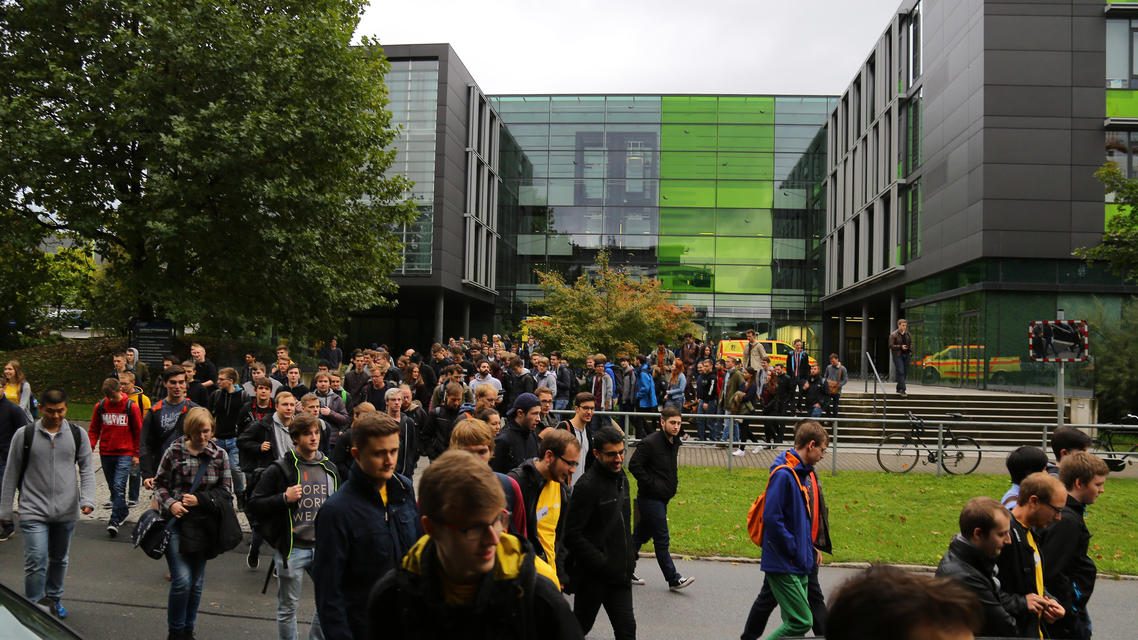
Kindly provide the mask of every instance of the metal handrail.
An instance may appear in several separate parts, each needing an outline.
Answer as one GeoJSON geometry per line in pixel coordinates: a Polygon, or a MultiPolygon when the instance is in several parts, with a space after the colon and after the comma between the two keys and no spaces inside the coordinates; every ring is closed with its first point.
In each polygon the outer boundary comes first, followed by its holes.
{"type": "MultiPolygon", "coordinates": [[[[883,407],[882,412],[882,434],[884,437],[885,431],[885,424],[884,420],[887,416],[887,394],[884,385],[876,368],[872,357],[868,351],[865,354],[874,376],[873,407],[874,412],[876,413],[877,387],[880,383],[881,388],[882,402],[883,407]]],[[[868,377],[866,380],[866,389],[868,389],[868,377]]]]}

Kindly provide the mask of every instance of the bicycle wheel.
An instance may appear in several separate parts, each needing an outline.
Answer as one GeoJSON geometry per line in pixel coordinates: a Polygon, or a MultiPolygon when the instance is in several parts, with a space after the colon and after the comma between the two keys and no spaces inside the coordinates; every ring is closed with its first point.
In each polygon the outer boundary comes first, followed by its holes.
{"type": "Polygon", "coordinates": [[[941,463],[944,470],[950,474],[960,475],[972,473],[979,465],[982,455],[981,449],[974,439],[968,436],[957,436],[954,441],[945,442],[941,463]]]}
{"type": "Polygon", "coordinates": [[[919,456],[918,448],[916,444],[908,433],[893,433],[882,439],[877,450],[877,460],[882,469],[888,472],[899,473],[904,473],[912,470],[916,464],[919,456]]]}

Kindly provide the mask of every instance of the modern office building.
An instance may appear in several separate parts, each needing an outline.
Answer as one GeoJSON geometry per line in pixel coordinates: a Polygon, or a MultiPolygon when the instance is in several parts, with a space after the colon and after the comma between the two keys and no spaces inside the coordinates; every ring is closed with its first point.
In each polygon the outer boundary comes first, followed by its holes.
{"type": "Polygon", "coordinates": [[[694,307],[697,321],[713,339],[751,327],[773,336],[815,335],[820,329],[820,248],[825,172],[823,128],[836,100],[821,96],[716,95],[504,95],[490,97],[514,148],[502,147],[501,166],[512,175],[503,180],[501,205],[500,326],[516,326],[520,318],[531,313],[530,303],[541,297],[536,270],[555,270],[570,281],[594,268],[598,251],[607,251],[613,264],[625,266],[635,275],[660,279],[678,303],[694,307]]]}
{"type": "Polygon", "coordinates": [[[349,346],[357,346],[377,340],[399,345],[426,346],[450,336],[489,331],[497,299],[497,224],[499,121],[471,74],[448,44],[384,46],[391,67],[386,80],[394,126],[400,127],[396,161],[390,172],[407,176],[415,183],[411,195],[419,210],[419,219],[401,229],[404,262],[393,278],[398,287],[395,306],[354,314],[350,320],[349,346]]]}
{"type": "MultiPolygon", "coordinates": [[[[908,0],[902,4],[830,115],[827,138],[828,175],[823,306],[827,348],[842,352],[853,371],[862,368],[861,352],[870,351],[879,369],[890,366],[886,340],[898,317],[906,317],[915,340],[913,376],[946,385],[1029,387],[1055,384],[1054,366],[1027,362],[1027,328],[1029,321],[1053,319],[1061,308],[1068,319],[1093,317],[1101,306],[1117,316],[1122,296],[1136,292],[1118,277],[1071,255],[1078,248],[1098,245],[1104,228],[1104,193],[1094,174],[1107,157],[1136,174],[1133,155],[1138,146],[1138,101],[1131,52],[1138,28],[1138,4],[1106,4],[1093,0],[1019,3],[993,0],[908,0]],[[918,365],[923,358],[956,367],[918,365]]],[[[1068,386],[1086,387],[1092,382],[1088,366],[1068,367],[1068,386]]]]}

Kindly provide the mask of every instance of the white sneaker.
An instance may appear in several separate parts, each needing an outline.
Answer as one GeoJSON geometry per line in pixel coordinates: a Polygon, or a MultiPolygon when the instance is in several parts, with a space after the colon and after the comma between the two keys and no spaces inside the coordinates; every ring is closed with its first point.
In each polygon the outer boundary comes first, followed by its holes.
{"type": "Polygon", "coordinates": [[[631,585],[637,585],[642,586],[646,584],[645,580],[639,577],[634,573],[630,581],[631,585]]]}
{"type": "Polygon", "coordinates": [[[759,454],[763,449],[764,447],[761,445],[756,445],[756,446],[752,448],[751,453],[755,454],[759,454]]]}
{"type": "Polygon", "coordinates": [[[677,591],[685,588],[694,582],[694,577],[681,577],[676,583],[668,585],[671,591],[677,591]]]}
{"type": "Polygon", "coordinates": [[[744,449],[736,449],[731,455],[738,457],[738,456],[742,456],[746,453],[744,449]]]}

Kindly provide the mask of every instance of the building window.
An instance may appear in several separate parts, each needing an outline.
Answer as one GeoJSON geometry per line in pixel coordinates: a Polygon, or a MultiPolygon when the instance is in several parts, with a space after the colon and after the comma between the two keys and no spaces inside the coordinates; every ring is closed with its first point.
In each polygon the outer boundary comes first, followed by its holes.
{"type": "Polygon", "coordinates": [[[1118,19],[1107,19],[1106,24],[1106,88],[1119,89],[1138,88],[1138,20],[1118,19]]]}
{"type": "Polygon", "coordinates": [[[923,89],[917,92],[912,98],[905,103],[905,108],[903,112],[905,137],[903,151],[903,175],[908,175],[921,165],[923,158],[922,123],[923,109],[923,89]]]}
{"type": "Polygon", "coordinates": [[[486,97],[473,85],[468,85],[468,97],[467,184],[465,210],[465,238],[464,283],[496,292],[496,273],[494,268],[497,253],[498,165],[498,149],[500,137],[500,124],[497,116],[490,108],[486,97]]]}
{"type": "Polygon", "coordinates": [[[917,179],[902,194],[902,204],[904,213],[903,218],[906,255],[906,262],[919,258],[921,254],[920,221],[921,205],[921,183],[917,179]]]}
{"type": "Polygon", "coordinates": [[[922,38],[922,29],[921,2],[917,2],[913,10],[907,17],[907,66],[908,78],[907,87],[911,87],[923,73],[922,38]]]}
{"type": "Polygon", "coordinates": [[[1127,178],[1138,178],[1138,131],[1133,132],[1119,131],[1106,131],[1106,160],[1116,165],[1127,178]]]}

